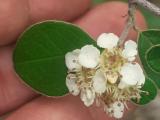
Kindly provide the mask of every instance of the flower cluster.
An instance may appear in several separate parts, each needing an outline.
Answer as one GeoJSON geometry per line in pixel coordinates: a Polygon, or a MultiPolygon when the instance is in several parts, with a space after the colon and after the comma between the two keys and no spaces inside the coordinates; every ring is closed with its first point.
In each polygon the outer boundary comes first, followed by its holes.
{"type": "Polygon", "coordinates": [[[98,49],[92,45],[87,45],[79,49],[74,50],[66,54],[65,59],[66,65],[68,69],[68,74],[66,78],[66,84],[71,94],[75,96],[80,95],[81,100],[83,101],[86,106],[91,106],[96,100],[97,105],[100,104],[104,106],[105,112],[112,116],[116,118],[120,118],[123,116],[125,105],[127,108],[126,102],[133,98],[138,100],[142,97],[140,95],[141,91],[140,89],[145,82],[145,77],[143,72],[140,66],[136,61],[137,49],[137,45],[134,41],[130,40],[126,41],[123,47],[118,46],[119,37],[112,33],[103,33],[98,37],[97,41],[97,45],[104,49],[101,53],[99,49],[98,49]]]}

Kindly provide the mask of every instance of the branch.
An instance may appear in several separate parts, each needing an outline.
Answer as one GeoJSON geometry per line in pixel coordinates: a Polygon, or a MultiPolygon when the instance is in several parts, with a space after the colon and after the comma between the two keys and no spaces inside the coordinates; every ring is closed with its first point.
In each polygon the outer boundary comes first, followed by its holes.
{"type": "Polygon", "coordinates": [[[155,15],[160,16],[160,8],[154,4],[146,0],[132,0],[132,2],[144,7],[145,8],[154,13],[155,15]]]}
{"type": "Polygon", "coordinates": [[[120,34],[119,46],[121,46],[124,42],[128,35],[131,28],[135,27],[135,18],[136,4],[131,2],[134,0],[129,0],[128,7],[129,7],[128,14],[129,15],[127,21],[127,22],[123,31],[121,35],[120,34]]]}
{"type": "Polygon", "coordinates": [[[135,19],[135,15],[136,7],[137,5],[142,6],[149,10],[155,14],[159,16],[160,16],[160,8],[146,0],[128,0],[128,4],[129,8],[128,13],[129,16],[125,27],[120,37],[119,44],[120,47],[124,42],[128,35],[131,28],[135,28],[136,30],[135,19]]]}

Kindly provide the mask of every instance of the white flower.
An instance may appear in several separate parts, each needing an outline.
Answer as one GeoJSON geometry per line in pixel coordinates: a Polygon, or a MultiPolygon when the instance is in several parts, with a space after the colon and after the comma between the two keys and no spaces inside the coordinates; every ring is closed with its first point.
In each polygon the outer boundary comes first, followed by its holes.
{"type": "Polygon", "coordinates": [[[66,65],[69,70],[77,70],[81,68],[81,66],[78,62],[78,58],[80,51],[81,50],[77,49],[71,52],[68,52],[65,56],[65,61],[66,65]]]}
{"type": "Polygon", "coordinates": [[[100,56],[100,52],[97,48],[92,45],[87,45],[83,47],[82,47],[80,52],[79,57],[78,59],[80,64],[85,67],[88,68],[94,68],[98,65],[100,56]]]}
{"type": "Polygon", "coordinates": [[[133,40],[129,40],[125,42],[125,47],[123,51],[122,52],[123,57],[128,59],[128,61],[134,61],[135,59],[136,54],[137,56],[137,46],[136,42],[132,41],[133,40]]]}
{"type": "Polygon", "coordinates": [[[88,107],[94,103],[95,95],[95,91],[94,90],[90,88],[85,88],[87,89],[82,89],[80,97],[81,97],[81,99],[87,107],[88,107]]]}
{"type": "Polygon", "coordinates": [[[77,96],[80,92],[80,91],[76,83],[76,76],[73,74],[69,74],[66,78],[66,86],[68,87],[69,91],[72,95],[77,96]]]}
{"type": "Polygon", "coordinates": [[[137,63],[133,64],[129,63],[127,63],[123,65],[121,69],[120,73],[122,76],[122,78],[118,87],[121,89],[125,88],[125,87],[137,85],[140,86],[143,84],[144,84],[145,80],[145,75],[144,77],[143,71],[139,64],[137,63]]]}
{"type": "Polygon", "coordinates": [[[103,48],[108,48],[106,49],[110,50],[115,47],[116,47],[119,40],[119,37],[112,33],[102,33],[97,39],[97,45],[103,48]]]}
{"type": "Polygon", "coordinates": [[[99,72],[98,70],[93,78],[93,87],[96,93],[97,93],[101,94],[105,92],[106,88],[106,83],[107,83],[103,73],[99,70],[99,72]]]}

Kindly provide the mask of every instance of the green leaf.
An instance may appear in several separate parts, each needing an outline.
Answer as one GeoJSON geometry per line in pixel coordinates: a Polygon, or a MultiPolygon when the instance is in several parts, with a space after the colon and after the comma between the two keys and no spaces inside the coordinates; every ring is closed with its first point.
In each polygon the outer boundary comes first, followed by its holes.
{"type": "Polygon", "coordinates": [[[153,80],[148,79],[147,78],[143,87],[140,89],[144,92],[141,93],[141,98],[139,102],[136,100],[132,100],[133,102],[140,105],[144,105],[150,102],[155,99],[155,98],[157,95],[157,89],[155,85],[152,81],[153,80]]]}
{"type": "MultiPolygon", "coordinates": [[[[150,49],[158,45],[160,45],[160,30],[147,30],[149,31],[144,31],[139,34],[138,43],[138,50],[140,59],[142,64],[147,76],[148,77],[152,80],[155,81],[156,85],[160,88],[160,73],[158,73],[154,70],[152,69],[154,69],[153,64],[151,65],[149,65],[151,61],[147,59],[147,53],[151,53],[148,51],[152,50],[150,49]]],[[[156,65],[160,66],[160,63],[156,63],[156,65]]],[[[158,54],[157,52],[156,54],[158,54]]]]}
{"type": "Polygon", "coordinates": [[[160,73],[160,45],[156,45],[158,46],[154,46],[148,50],[147,55],[147,61],[149,65],[152,69],[154,71],[158,73],[160,73]]]}
{"type": "Polygon", "coordinates": [[[160,22],[160,17],[155,15],[156,14],[152,14],[154,13],[142,7],[140,7],[140,9],[145,18],[145,19],[147,23],[148,28],[150,28],[154,29],[152,28],[156,29],[160,28],[160,24],[159,20],[160,22]]]}
{"type": "Polygon", "coordinates": [[[29,28],[21,35],[14,51],[13,58],[14,66],[17,73],[22,79],[25,83],[38,92],[45,95],[50,96],[61,96],[67,93],[69,91],[68,90],[65,83],[65,79],[67,74],[67,70],[65,64],[65,55],[66,53],[75,49],[81,48],[83,46],[87,44],[95,44],[94,40],[87,34],[79,28],[76,26],[68,23],[55,21],[48,21],[40,23],[34,25],[29,28]]]}

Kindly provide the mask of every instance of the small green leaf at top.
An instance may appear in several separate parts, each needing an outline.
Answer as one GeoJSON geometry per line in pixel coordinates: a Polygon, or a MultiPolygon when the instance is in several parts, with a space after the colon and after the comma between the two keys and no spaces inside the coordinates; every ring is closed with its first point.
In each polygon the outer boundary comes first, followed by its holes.
{"type": "Polygon", "coordinates": [[[158,72],[160,68],[159,69],[160,63],[158,62],[159,60],[160,55],[157,53],[160,53],[160,51],[159,47],[155,47],[160,45],[160,30],[148,30],[146,31],[140,32],[138,39],[138,50],[139,56],[145,72],[148,78],[149,78],[154,81],[159,88],[160,88],[160,73],[158,72]]]}
{"type": "Polygon", "coordinates": [[[153,100],[154,100],[157,95],[157,88],[153,82],[153,81],[147,78],[146,79],[144,86],[140,89],[142,90],[141,95],[141,99],[138,101],[133,99],[132,101],[137,104],[139,105],[143,105],[147,104],[153,100]]]}
{"type": "Polygon", "coordinates": [[[155,45],[157,46],[154,46],[150,49],[148,50],[147,55],[147,61],[149,65],[152,69],[153,70],[158,73],[160,73],[160,45],[155,45]]]}
{"type": "Polygon", "coordinates": [[[34,25],[28,28],[20,37],[16,45],[13,56],[14,67],[17,73],[27,85],[37,91],[37,92],[47,96],[62,96],[68,93],[68,89],[67,89],[65,81],[67,73],[67,69],[65,65],[65,55],[66,53],[75,49],[81,48],[83,46],[87,44],[95,44],[94,40],[86,33],[83,31],[78,27],[72,24],[64,22],[58,21],[46,21],[34,25]]]}

